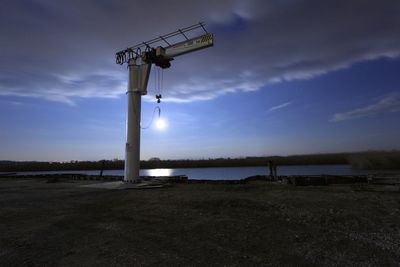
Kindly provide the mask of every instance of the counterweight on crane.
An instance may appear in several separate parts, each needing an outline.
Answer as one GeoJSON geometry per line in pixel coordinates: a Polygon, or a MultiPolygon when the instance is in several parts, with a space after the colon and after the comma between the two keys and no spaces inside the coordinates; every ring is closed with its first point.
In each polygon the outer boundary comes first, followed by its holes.
{"type": "MultiPolygon", "coordinates": [[[[128,102],[127,127],[127,139],[125,152],[125,164],[124,181],[135,183],[140,181],[139,171],[140,169],[140,129],[141,107],[141,96],[147,94],[147,86],[152,64],[164,69],[171,66],[171,62],[175,57],[213,46],[214,41],[213,34],[207,32],[203,23],[196,24],[136,45],[116,53],[116,63],[121,65],[127,62],[129,70],[129,77],[127,94],[128,102]],[[197,29],[201,29],[205,32],[201,35],[189,39],[186,35],[192,33],[197,29]],[[185,40],[173,44],[170,39],[179,37],[185,40]],[[164,47],[160,45],[151,47],[161,43],[167,44],[164,47]]],[[[158,100],[162,97],[160,94],[158,100]]]]}

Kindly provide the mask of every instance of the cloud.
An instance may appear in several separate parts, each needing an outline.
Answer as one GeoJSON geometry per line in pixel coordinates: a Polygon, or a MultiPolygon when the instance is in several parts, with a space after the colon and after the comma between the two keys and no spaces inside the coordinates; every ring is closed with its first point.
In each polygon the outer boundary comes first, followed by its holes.
{"type": "Polygon", "coordinates": [[[333,116],[332,121],[336,122],[365,117],[372,116],[383,113],[400,112],[400,94],[392,94],[384,97],[376,103],[366,106],[367,107],[358,108],[354,110],[342,113],[338,113],[333,116]]]}
{"type": "Polygon", "coordinates": [[[270,108],[269,111],[272,111],[284,108],[292,104],[292,102],[288,102],[281,104],[270,108]]]}
{"type": "Polygon", "coordinates": [[[0,100],[0,103],[7,104],[15,105],[18,106],[23,104],[22,102],[7,100],[0,100]]]}
{"type": "Polygon", "coordinates": [[[163,97],[170,101],[183,102],[211,99],[227,93],[258,90],[271,83],[299,79],[309,79],[356,63],[379,58],[397,58],[400,54],[400,36],[398,32],[400,25],[400,2],[396,0],[325,0],[263,1],[259,0],[243,1],[236,0],[204,1],[197,0],[145,1],[139,4],[135,1],[89,0],[84,1],[70,0],[49,1],[43,0],[20,1],[4,0],[0,13],[0,95],[11,95],[42,98],[73,104],[77,98],[118,97],[126,91],[127,79],[126,67],[114,64],[114,56],[116,51],[199,21],[206,21],[211,32],[215,33],[215,47],[176,58],[165,74],[163,97]]]}

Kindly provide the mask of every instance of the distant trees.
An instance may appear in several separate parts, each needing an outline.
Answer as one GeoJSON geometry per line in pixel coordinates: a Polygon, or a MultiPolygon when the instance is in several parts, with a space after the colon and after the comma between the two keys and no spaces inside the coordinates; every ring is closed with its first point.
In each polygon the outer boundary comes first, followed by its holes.
{"type": "Polygon", "coordinates": [[[354,169],[367,169],[371,170],[375,169],[400,169],[400,151],[389,151],[391,152],[383,151],[380,152],[376,151],[368,152],[350,155],[348,158],[348,161],[354,169]]]}
{"type": "MultiPolygon", "coordinates": [[[[145,169],[158,168],[190,168],[213,167],[230,167],[253,166],[267,166],[268,161],[271,160],[277,165],[312,165],[335,164],[351,164],[353,168],[362,169],[400,169],[400,151],[395,150],[393,151],[373,151],[353,153],[320,154],[302,155],[298,155],[282,157],[277,156],[267,157],[250,157],[233,159],[229,158],[204,159],[200,160],[162,160],[157,157],[150,158],[148,161],[140,161],[141,168],[145,169]]],[[[104,165],[104,169],[124,169],[124,160],[114,159],[112,160],[90,161],[78,161],[74,160],[67,162],[46,162],[26,161],[22,162],[14,161],[0,161],[0,172],[42,171],[79,170],[100,170],[104,165]]]]}
{"type": "MultiPolygon", "coordinates": [[[[77,161],[73,161],[65,162],[44,162],[30,161],[12,162],[8,162],[4,163],[0,162],[0,171],[5,172],[33,171],[48,171],[71,170],[98,170],[102,168],[103,161],[77,161]]],[[[124,161],[120,160],[116,161],[106,160],[104,163],[106,169],[123,169],[124,161]]]]}

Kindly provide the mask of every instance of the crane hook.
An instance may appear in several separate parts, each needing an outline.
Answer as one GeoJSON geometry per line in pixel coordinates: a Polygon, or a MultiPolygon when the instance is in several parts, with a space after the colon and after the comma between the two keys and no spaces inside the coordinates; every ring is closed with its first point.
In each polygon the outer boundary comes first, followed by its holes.
{"type": "Polygon", "coordinates": [[[157,96],[156,94],[157,103],[160,103],[161,101],[162,96],[163,95],[159,94],[157,96]]]}

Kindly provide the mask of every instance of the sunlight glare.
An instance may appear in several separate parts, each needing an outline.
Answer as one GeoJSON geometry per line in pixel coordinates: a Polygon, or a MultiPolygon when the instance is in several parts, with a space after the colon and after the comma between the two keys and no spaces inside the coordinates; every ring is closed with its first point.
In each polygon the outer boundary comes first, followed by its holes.
{"type": "Polygon", "coordinates": [[[159,130],[164,130],[167,126],[167,124],[165,120],[161,118],[159,118],[158,120],[157,118],[156,124],[156,128],[159,130]]]}
{"type": "Polygon", "coordinates": [[[150,169],[145,171],[148,173],[145,175],[154,176],[171,176],[173,172],[173,170],[171,169],[150,169]]]}

